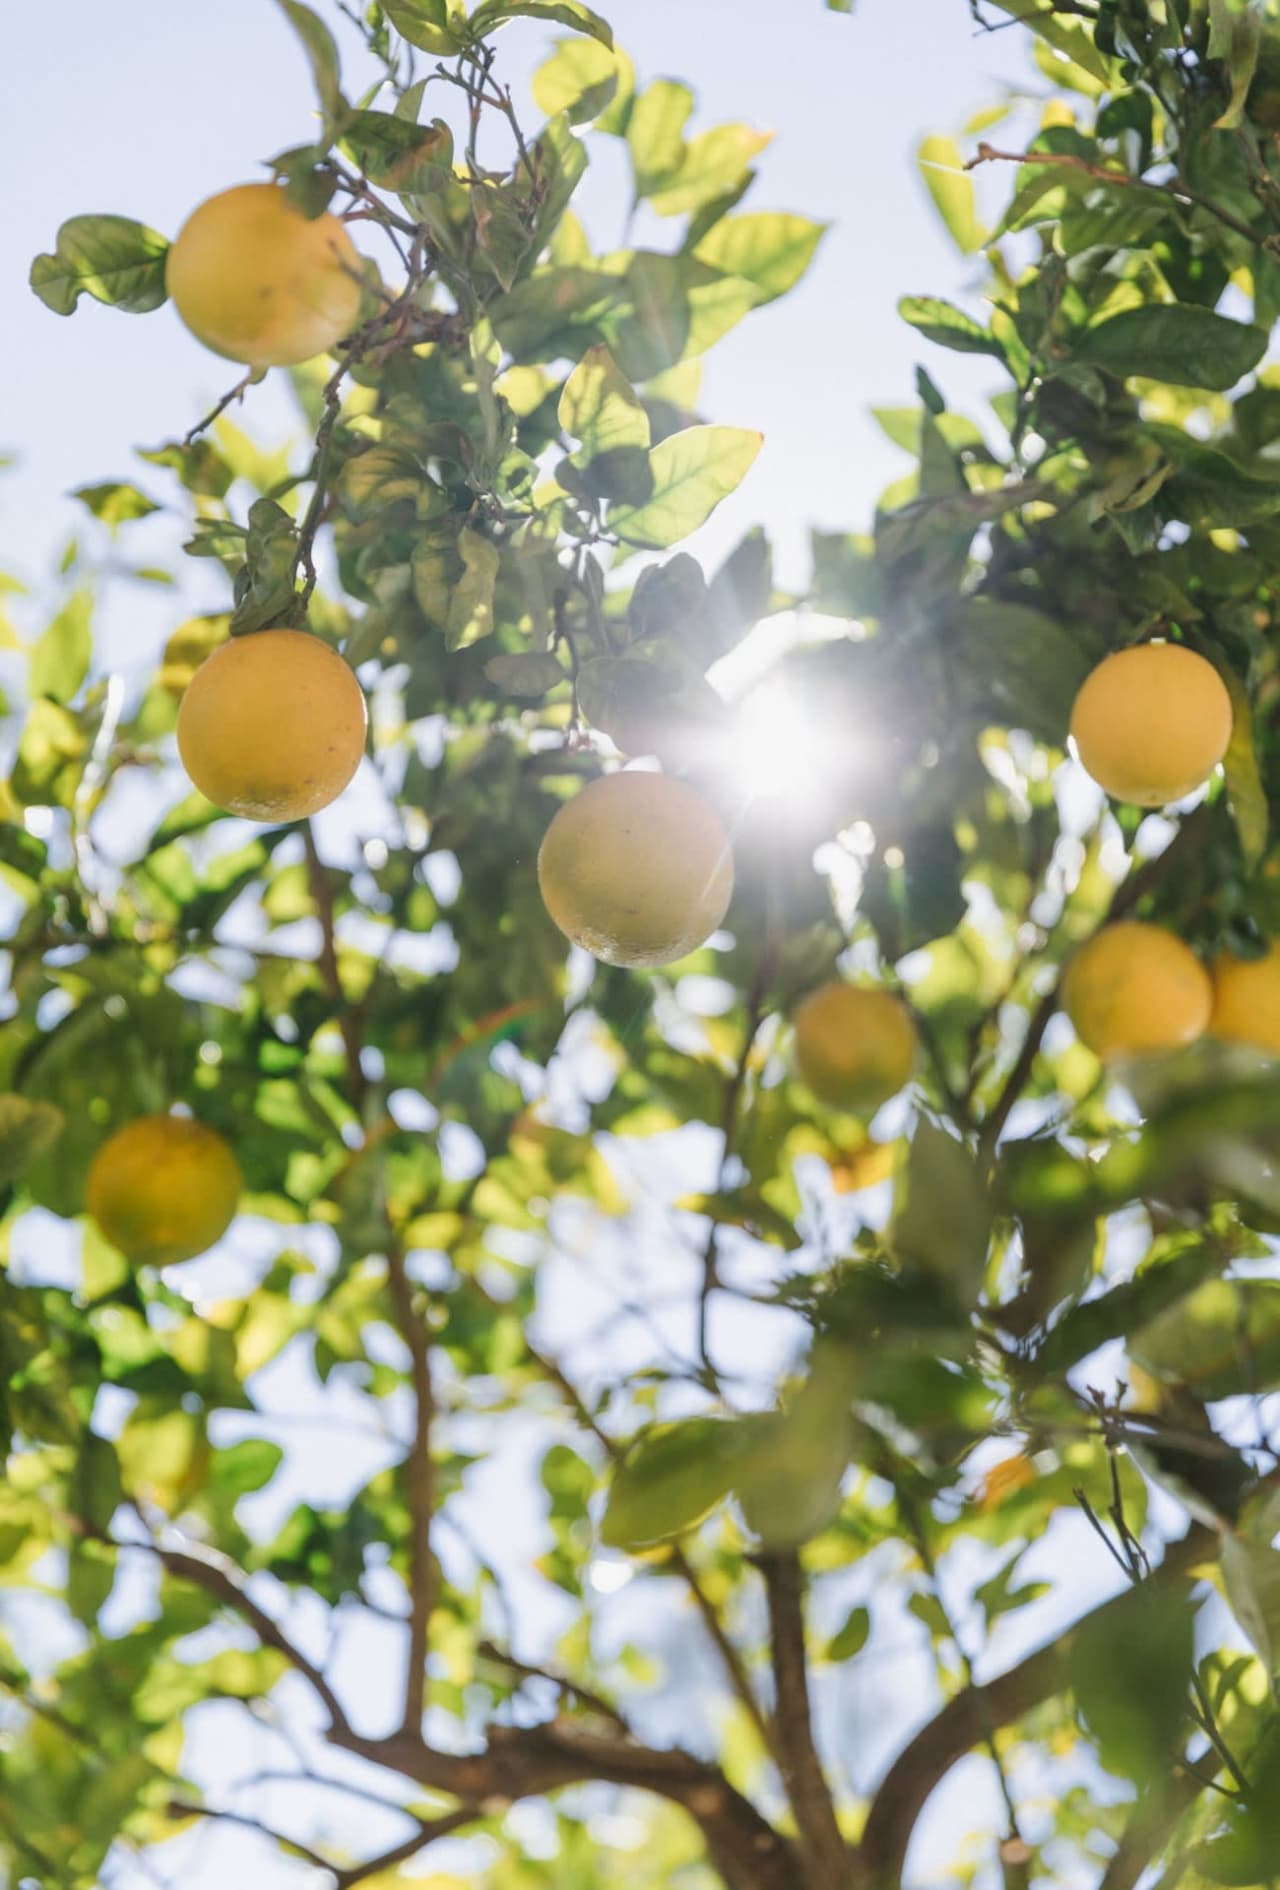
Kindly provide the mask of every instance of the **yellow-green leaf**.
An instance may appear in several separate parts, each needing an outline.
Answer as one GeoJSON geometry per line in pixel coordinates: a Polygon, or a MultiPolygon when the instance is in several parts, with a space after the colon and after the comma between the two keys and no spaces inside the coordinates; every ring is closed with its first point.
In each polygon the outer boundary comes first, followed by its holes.
{"type": "Polygon", "coordinates": [[[969,254],[980,248],[986,232],[977,213],[975,191],[971,177],[965,171],[960,149],[952,138],[933,134],[922,141],[917,154],[922,176],[942,220],[953,240],[962,253],[969,254]]]}
{"type": "Polygon", "coordinates": [[[654,448],[649,458],[654,480],[652,495],[641,505],[612,507],[609,517],[610,528],[629,545],[661,549],[674,543],[698,529],[723,498],[735,490],[755,460],[764,437],[754,430],[717,426],[697,426],[673,434],[654,448]]]}

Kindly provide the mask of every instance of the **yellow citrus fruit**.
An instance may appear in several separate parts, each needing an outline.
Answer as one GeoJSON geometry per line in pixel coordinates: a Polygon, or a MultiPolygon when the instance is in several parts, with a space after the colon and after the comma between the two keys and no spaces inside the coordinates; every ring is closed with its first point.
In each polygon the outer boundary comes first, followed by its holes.
{"type": "Polygon", "coordinates": [[[155,1115],[134,1120],[115,1132],[96,1153],[89,1170],[85,1205],[106,1238],[132,1261],[159,1267],[196,1257],[221,1238],[234,1217],[243,1181],[232,1149],[219,1134],[197,1121],[179,1116],[155,1115]]]}
{"type": "Polygon", "coordinates": [[[1104,927],[1072,957],[1065,976],[1063,994],[1066,1009],[1080,1039],[1101,1058],[1169,1050],[1194,1042],[1209,1025],[1213,994],[1211,978],[1189,946],[1161,926],[1134,921],[1122,921],[1104,927]]]}
{"type": "Polygon", "coordinates": [[[636,968],[668,964],[695,950],[720,925],[731,899],[734,878],[730,837],[718,811],[700,792],[675,776],[627,771],[597,778],[560,809],[546,832],[538,857],[539,884],[548,913],[566,936],[608,964],[636,968]]]}
{"type": "Polygon", "coordinates": [[[281,628],[246,634],[223,643],[200,665],[183,695],[176,730],[181,760],[196,787],[217,806],[246,818],[272,823],[303,818],[330,804],[350,782],[363,754],[367,723],[364,695],[349,665],[331,646],[308,632],[281,628]]]}
{"type": "Polygon", "coordinates": [[[832,1106],[869,1114],[902,1089],[911,1076],[918,1048],[916,1027],[906,1006],[892,993],[831,980],[803,999],[793,1016],[796,1065],[804,1081],[820,1100],[832,1106]]]}
{"type": "Polygon", "coordinates": [[[206,200],[188,217],[166,259],[166,287],[182,320],[195,336],[217,353],[253,368],[294,365],[331,350],[355,326],[361,301],[360,260],[341,222],[327,213],[310,220],[278,184],[254,183],[228,189],[206,200]]]}
{"type": "Polygon", "coordinates": [[[1205,782],[1226,753],[1234,720],[1230,698],[1221,677],[1207,660],[1181,645],[1157,642],[1125,649],[1106,658],[1089,674],[1074,700],[1070,728],[1080,760],[1093,779],[1113,797],[1139,806],[1158,807],[1191,794],[1205,782]]]}
{"type": "Polygon", "coordinates": [[[1243,1043],[1280,1056],[1280,944],[1273,944],[1262,958],[1247,961],[1227,952],[1216,963],[1213,974],[1213,1009],[1209,1030],[1218,1038],[1243,1043]]]}

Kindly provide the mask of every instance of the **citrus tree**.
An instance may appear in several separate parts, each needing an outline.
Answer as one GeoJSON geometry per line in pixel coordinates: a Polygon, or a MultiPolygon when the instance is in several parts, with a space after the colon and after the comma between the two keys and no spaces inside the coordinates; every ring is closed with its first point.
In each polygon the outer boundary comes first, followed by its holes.
{"type": "Polygon", "coordinates": [[[280,0],[316,80],[313,135],[198,208],[172,241],[125,215],[74,217],[31,268],[34,291],[61,316],[85,296],[141,317],[164,302],[231,364],[220,408],[79,499],[115,535],[163,503],[189,517],[188,552],[221,568],[225,608],[175,625],[137,699],[94,658],[88,594],[74,589],[27,652],[25,702],[10,714],[0,851],[9,974],[0,1113],[6,1271],[0,1273],[0,1851],[15,1887],[189,1879],[212,1830],[238,1830],[282,1881],[574,1890],[891,1890],[900,1883],[1266,1885],[1280,1859],[1280,1593],[1274,1391],[1279,1389],[1280,849],[1275,843],[1280,372],[1264,364],[1280,295],[1280,14],[1271,0],[971,0],[974,29],[1025,36],[1026,90],[921,146],[922,175],[965,262],[963,300],[903,299],[922,346],[915,401],[877,416],[912,462],[865,531],[815,534],[804,593],[779,589],[762,529],[711,573],[678,547],[750,471],[753,417],[699,412],[701,356],[803,276],[823,232],[797,211],[741,207],[766,138],[741,123],[694,129],[688,88],[642,77],[582,0],[400,0],[322,11],[280,0]],[[572,201],[593,149],[623,143],[639,231],[597,254],[572,201]],[[289,376],[311,445],[277,454],[226,419],[266,372],[289,376]],[[559,30],[522,115],[502,60],[502,28],[519,17],[559,30]],[[979,415],[948,404],[948,350],[981,357],[995,391],[979,415]],[[362,1465],[339,1506],[304,1500],[306,1462],[362,1465]]]}

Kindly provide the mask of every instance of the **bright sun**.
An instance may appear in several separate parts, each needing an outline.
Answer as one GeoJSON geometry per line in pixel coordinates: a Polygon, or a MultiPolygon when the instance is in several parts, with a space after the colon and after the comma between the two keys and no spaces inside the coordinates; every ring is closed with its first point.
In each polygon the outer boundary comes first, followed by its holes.
{"type": "Polygon", "coordinates": [[[815,615],[788,613],[770,619],[710,672],[709,679],[734,707],[736,727],[715,764],[726,785],[752,800],[776,800],[797,811],[823,803],[835,781],[849,777],[855,749],[864,766],[874,742],[865,730],[850,728],[844,718],[839,729],[830,724],[822,702],[806,699],[774,667],[789,647],[847,636],[850,628],[846,621],[815,615]]]}

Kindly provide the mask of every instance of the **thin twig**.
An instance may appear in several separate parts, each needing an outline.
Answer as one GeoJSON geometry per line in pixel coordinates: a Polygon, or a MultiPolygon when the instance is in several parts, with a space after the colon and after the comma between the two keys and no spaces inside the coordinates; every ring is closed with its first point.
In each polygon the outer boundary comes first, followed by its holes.
{"type": "Polygon", "coordinates": [[[212,409],[183,436],[181,447],[188,448],[232,405],[242,400],[249,386],[262,378],[263,370],[251,368],[226,394],[222,396],[212,409]]]}
{"type": "Polygon", "coordinates": [[[415,1856],[429,1845],[470,1823],[474,1822],[480,1814],[476,1806],[466,1805],[454,1811],[420,1823],[416,1832],[380,1855],[360,1865],[335,1871],[336,1890],[350,1890],[367,1878],[389,1870],[415,1856]]]}
{"type": "Polygon", "coordinates": [[[166,1814],[174,1820],[196,1817],[233,1826],[256,1834],[293,1853],[304,1861],[340,1879],[340,1872],[336,1865],[303,1842],[278,1831],[249,1815],[174,1798],[169,1800],[165,1807],[166,1814]]]}
{"type": "Polygon", "coordinates": [[[1160,184],[1120,169],[1093,163],[1069,153],[1047,152],[1010,152],[997,149],[984,141],[979,143],[976,155],[963,166],[968,172],[987,162],[1000,161],[1069,169],[1107,183],[1124,185],[1158,195],[1164,199],[1200,207],[1247,240],[1255,248],[1261,243],[1258,232],[1209,199],[1192,190],[1177,180],[1169,184],[1160,184]]]}

